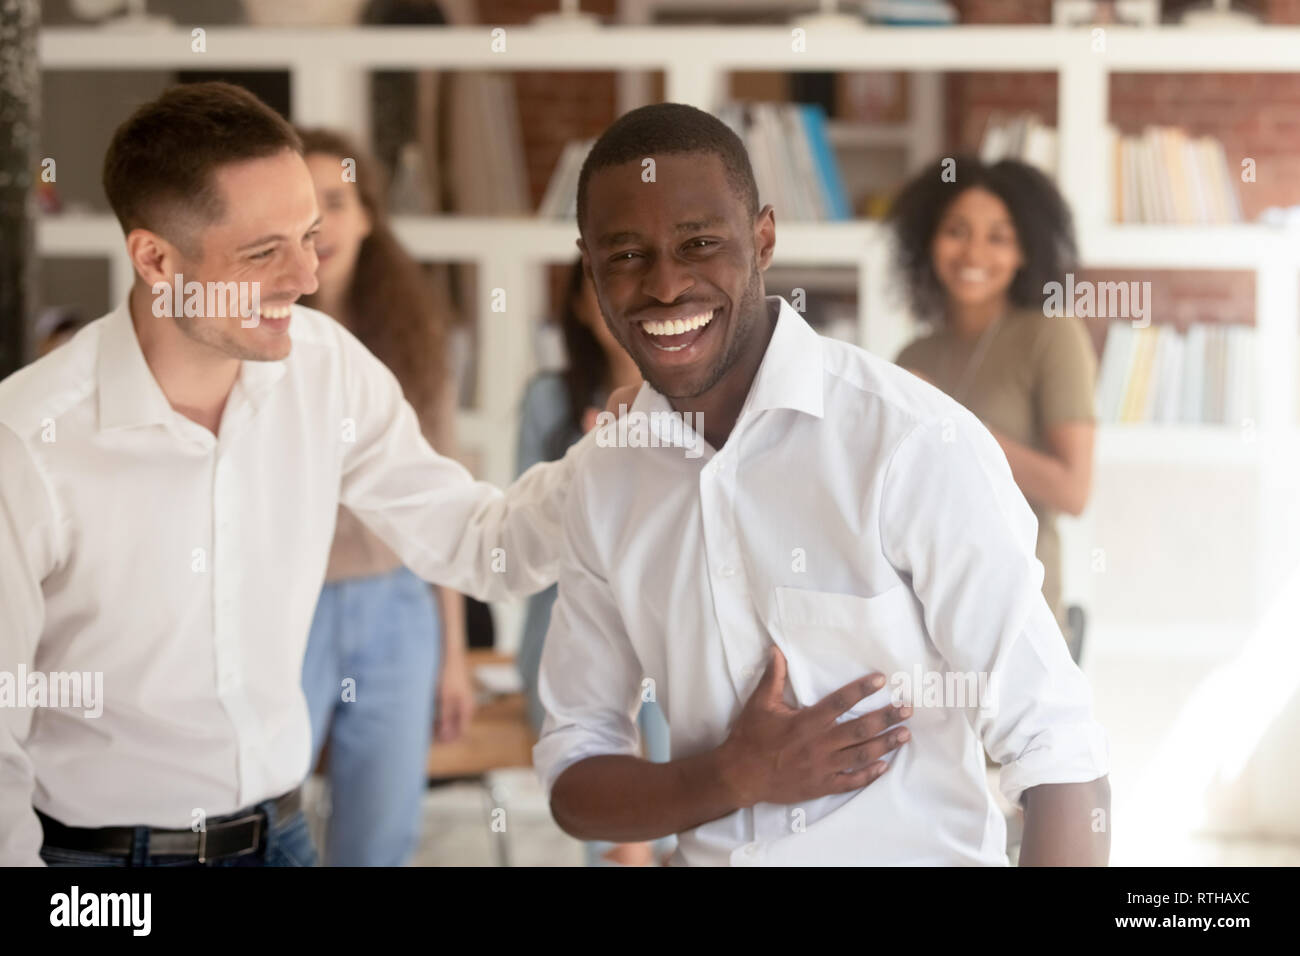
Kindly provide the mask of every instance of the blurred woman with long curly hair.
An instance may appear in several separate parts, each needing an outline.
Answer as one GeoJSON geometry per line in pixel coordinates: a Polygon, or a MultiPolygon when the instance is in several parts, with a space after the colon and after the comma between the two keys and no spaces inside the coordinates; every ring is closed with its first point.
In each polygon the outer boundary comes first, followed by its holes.
{"type": "MultiPolygon", "coordinates": [[[[426,760],[435,726],[438,741],[456,740],[468,723],[473,700],[467,668],[463,596],[444,588],[433,589],[401,565],[399,559],[350,512],[340,508],[326,579],[311,628],[302,681],[311,714],[314,767],[328,736],[331,805],[324,856],[327,865],[403,865],[418,843],[421,799],[426,783],[426,760]]],[[[401,248],[386,219],[384,179],[373,160],[340,134],[324,130],[300,130],[322,217],[317,243],[319,290],[303,303],[327,313],[343,324],[393,372],[418,415],[427,440],[442,454],[453,455],[455,392],[446,357],[446,330],[420,266],[401,248]]]]}

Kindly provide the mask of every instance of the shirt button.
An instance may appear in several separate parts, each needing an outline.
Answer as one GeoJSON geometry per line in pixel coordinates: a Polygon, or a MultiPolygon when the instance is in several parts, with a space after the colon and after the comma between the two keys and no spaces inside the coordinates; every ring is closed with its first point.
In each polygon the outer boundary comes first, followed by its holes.
{"type": "Polygon", "coordinates": [[[722,576],[728,578],[734,576],[735,572],[735,568],[728,564],[729,565],[724,565],[719,569],[722,576]]]}

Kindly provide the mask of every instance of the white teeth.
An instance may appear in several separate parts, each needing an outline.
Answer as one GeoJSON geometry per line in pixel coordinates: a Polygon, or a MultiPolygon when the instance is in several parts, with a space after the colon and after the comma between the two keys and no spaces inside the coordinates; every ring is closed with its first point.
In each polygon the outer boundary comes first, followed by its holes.
{"type": "Polygon", "coordinates": [[[263,307],[259,310],[259,314],[265,318],[278,319],[290,317],[292,307],[288,306],[282,307],[263,307]]]}
{"type": "MultiPolygon", "coordinates": [[[[644,330],[651,335],[678,335],[701,328],[709,323],[714,315],[711,311],[685,319],[666,320],[660,321],[648,320],[641,323],[644,330]]],[[[679,350],[680,346],[669,350],[674,351],[679,350]]]]}

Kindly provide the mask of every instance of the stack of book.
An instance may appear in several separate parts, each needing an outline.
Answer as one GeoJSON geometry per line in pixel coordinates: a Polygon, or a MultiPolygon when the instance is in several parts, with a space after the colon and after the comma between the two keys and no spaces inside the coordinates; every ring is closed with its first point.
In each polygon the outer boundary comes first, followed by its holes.
{"type": "Polygon", "coordinates": [[[865,0],[861,7],[869,22],[886,25],[903,26],[948,25],[957,23],[957,11],[952,5],[942,0],[865,0]]]}
{"type": "Polygon", "coordinates": [[[542,218],[577,220],[577,186],[582,165],[595,140],[588,139],[568,142],[563,150],[538,209],[538,216],[542,218]]]}
{"type": "Polygon", "coordinates": [[[1057,166],[1057,133],[1054,127],[1046,125],[1036,115],[1025,113],[1008,116],[995,113],[988,120],[982,137],[979,154],[982,161],[991,164],[1006,159],[1014,159],[1034,165],[1049,176],[1055,177],[1057,166]]]}
{"type": "Polygon", "coordinates": [[[1237,177],[1228,162],[1223,144],[1210,136],[1190,137],[1182,130],[1170,127],[1147,127],[1140,135],[1121,136],[1112,128],[1108,131],[1113,143],[1114,183],[1114,214],[1117,221],[1127,223],[1208,225],[1241,222],[1243,217],[1236,187],[1237,177]]]}
{"type": "Polygon", "coordinates": [[[510,76],[471,71],[453,76],[449,113],[452,133],[448,138],[448,192],[455,198],[454,212],[471,215],[525,215],[531,206],[528,184],[526,156],[514,84],[510,76]]]}
{"type": "Polygon", "coordinates": [[[760,205],[771,202],[780,221],[803,221],[846,220],[852,218],[852,208],[828,134],[826,113],[819,106],[804,104],[752,103],[727,105],[718,111],[718,117],[728,124],[745,142],[759,192],[760,205]]]}
{"type": "Polygon", "coordinates": [[[1110,324],[1100,366],[1097,394],[1097,416],[1102,423],[1215,424],[1237,426],[1254,415],[1251,384],[1256,359],[1255,328],[1243,325],[1191,324],[1185,333],[1167,324],[1135,328],[1130,321],[1110,324]]]}
{"type": "MultiPolygon", "coordinates": [[[[812,221],[845,220],[852,218],[852,208],[830,140],[825,112],[812,104],[729,104],[717,113],[745,142],[759,191],[760,204],[771,203],[782,221],[812,221]]],[[[570,142],[563,151],[538,210],[540,218],[576,219],[576,198],[578,177],[592,140],[570,142]]]]}
{"type": "MultiPolygon", "coordinates": [[[[1236,186],[1237,180],[1222,143],[1210,136],[1190,137],[1181,128],[1148,126],[1140,135],[1123,136],[1111,125],[1106,132],[1110,159],[1114,168],[1114,218],[1123,223],[1213,225],[1241,222],[1243,218],[1236,186]]],[[[980,156],[986,164],[1009,158],[1027,162],[1054,177],[1057,171],[1057,131],[1032,114],[1025,113],[1008,116],[992,114],[981,139],[980,156]]]]}

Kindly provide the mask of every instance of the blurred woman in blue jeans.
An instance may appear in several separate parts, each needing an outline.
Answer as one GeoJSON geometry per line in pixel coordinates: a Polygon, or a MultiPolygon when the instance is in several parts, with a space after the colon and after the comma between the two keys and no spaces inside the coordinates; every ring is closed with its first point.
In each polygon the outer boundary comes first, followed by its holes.
{"type": "MultiPolygon", "coordinates": [[[[345,509],[340,509],[326,578],[310,632],[303,672],[303,686],[311,716],[314,768],[327,738],[331,810],[324,853],[327,866],[398,866],[407,862],[418,842],[428,753],[435,726],[438,741],[456,740],[470,720],[473,700],[466,659],[463,596],[444,588],[434,589],[402,566],[396,555],[345,509]]],[[[402,250],[388,225],[383,202],[384,184],[374,162],[341,136],[321,129],[301,132],[323,219],[317,244],[319,290],[303,302],[336,318],[393,371],[419,417],[425,436],[439,453],[451,456],[455,390],[444,356],[444,329],[419,265],[402,250]]],[[[346,422],[340,422],[341,440],[346,440],[346,422]]]]}
{"type": "MultiPolygon", "coordinates": [[[[567,352],[567,367],[561,372],[542,372],[529,383],[524,397],[519,441],[518,468],[520,473],[538,462],[562,458],[566,450],[592,428],[613,389],[640,384],[640,371],[607,329],[592,287],[583,272],[580,259],[570,269],[559,323],[567,352]]],[[[544,715],[536,690],[544,640],[558,588],[554,585],[530,598],[518,661],[528,698],[529,714],[535,729],[540,729],[544,715]]],[[[654,865],[656,849],[661,858],[675,841],[672,837],[655,845],[588,843],[588,862],[593,865],[654,865]]],[[[656,702],[644,702],[638,718],[646,759],[665,763],[670,757],[668,725],[656,702]]]]}

